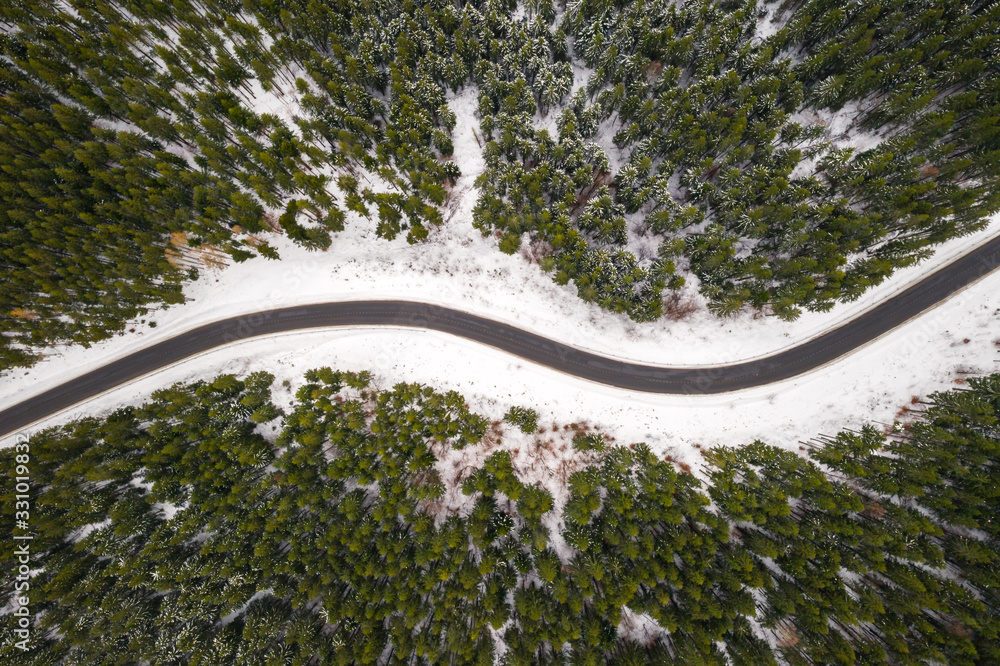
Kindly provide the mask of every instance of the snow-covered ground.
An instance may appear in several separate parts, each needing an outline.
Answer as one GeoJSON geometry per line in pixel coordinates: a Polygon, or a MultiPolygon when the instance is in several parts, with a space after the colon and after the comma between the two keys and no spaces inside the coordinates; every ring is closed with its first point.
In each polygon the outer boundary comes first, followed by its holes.
{"type": "MultiPolygon", "coordinates": [[[[694,465],[698,446],[744,443],[759,438],[794,448],[799,440],[874,420],[888,422],[913,396],[951,387],[958,369],[981,374],[999,369],[1000,274],[993,274],[942,305],[856,353],[806,376],[759,389],[715,396],[656,396],[600,386],[527,363],[495,350],[439,333],[405,329],[322,330],[246,341],[193,358],[65,412],[48,423],[112,409],[175,381],[187,381],[222,373],[268,369],[276,375],[279,398],[286,403],[305,369],[327,365],[343,369],[373,369],[383,383],[418,381],[463,392],[474,408],[498,419],[511,404],[539,407],[543,423],[590,420],[623,441],[643,441],[694,465]]],[[[827,314],[807,314],[794,323],[747,315],[719,321],[701,307],[687,320],[637,324],[579,301],[572,286],[560,287],[525,257],[503,255],[470,225],[476,153],[455,156],[468,174],[455,187],[454,214],[423,245],[379,240],[368,222],[354,219],[327,252],[307,252],[278,237],[269,240],[282,252],[282,262],[257,259],[205,274],[189,288],[189,303],[154,313],[132,331],[90,348],[58,348],[34,368],[5,374],[0,390],[0,405],[8,406],[137,349],[209,321],[287,305],[347,299],[409,299],[438,304],[505,321],[575,346],[624,359],[667,365],[715,365],[769,354],[817,335],[895,293],[1000,230],[999,218],[985,232],[945,244],[932,259],[900,273],[853,304],[840,305],[827,314]]]]}
{"type": "Polygon", "coordinates": [[[384,328],[310,331],[249,340],[198,356],[115,390],[63,413],[51,423],[110,410],[176,381],[190,381],[225,372],[243,374],[264,368],[276,374],[276,400],[283,406],[289,404],[305,370],[324,365],[347,370],[373,369],[381,387],[400,381],[417,381],[464,393],[473,408],[496,420],[513,404],[537,407],[543,427],[586,420],[616,437],[618,442],[644,441],[661,452],[697,467],[699,446],[746,443],[756,438],[791,448],[818,433],[829,433],[871,421],[891,422],[912,397],[954,387],[964,372],[979,374],[1000,370],[1000,275],[995,273],[918,319],[845,358],[809,374],[766,387],[716,396],[662,396],[620,390],[584,381],[525,362],[499,351],[437,332],[384,328]]]}
{"type": "MultiPolygon", "coordinates": [[[[290,305],[340,300],[407,299],[447,306],[503,321],[583,349],[648,364],[712,366],[768,355],[808,339],[857,315],[1000,231],[1000,215],[983,232],[944,244],[931,260],[902,271],[858,300],[821,314],[806,314],[793,323],[747,314],[722,321],[709,314],[692,283],[683,296],[698,308],[684,320],[638,324],[580,301],[573,286],[559,286],[524,254],[508,256],[498,252],[494,238],[483,238],[470,222],[477,194],[472,183],[484,166],[472,122],[460,122],[454,131],[455,157],[464,174],[453,190],[443,225],[417,246],[377,239],[372,223],[354,216],[327,252],[308,252],[277,235],[267,239],[281,252],[281,262],[260,258],[205,273],[187,289],[189,303],[153,313],[126,333],[92,347],[59,347],[32,369],[0,374],[0,406],[8,406],[135,350],[210,321],[290,305]]],[[[681,457],[691,457],[693,444],[740,443],[759,436],[788,446],[815,433],[874,419],[887,421],[912,396],[948,386],[956,366],[986,372],[999,368],[994,364],[1000,275],[993,275],[949,302],[863,350],[809,376],[763,389],[712,397],[667,397],[631,393],[592,384],[524,363],[502,353],[437,333],[409,330],[344,330],[285,335],[243,343],[200,356],[70,411],[73,416],[108,409],[174,381],[266,368],[294,384],[306,368],[328,365],[349,369],[372,369],[388,380],[415,380],[462,391],[495,417],[512,403],[536,406],[562,422],[592,419],[621,434],[619,440],[647,440],[665,452],[674,446],[681,457]]],[[[476,91],[467,89],[449,101],[458,118],[472,119],[476,91]]]]}

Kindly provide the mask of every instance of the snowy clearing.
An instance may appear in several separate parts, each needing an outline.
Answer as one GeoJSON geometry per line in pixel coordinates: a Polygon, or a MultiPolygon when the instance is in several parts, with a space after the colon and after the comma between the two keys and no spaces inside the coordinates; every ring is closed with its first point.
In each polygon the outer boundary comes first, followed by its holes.
{"type": "MultiPolygon", "coordinates": [[[[101,413],[135,401],[172,382],[191,381],[221,373],[243,374],[264,369],[276,374],[275,399],[280,406],[287,406],[306,369],[325,366],[346,370],[372,369],[383,388],[399,381],[416,381],[464,393],[473,409],[498,420],[511,405],[535,406],[541,426],[586,421],[617,438],[618,443],[645,441],[658,452],[698,468],[698,449],[718,444],[745,444],[757,438],[790,448],[815,435],[874,421],[890,423],[914,397],[954,387],[964,373],[983,374],[1000,369],[1000,275],[994,273],[931,311],[848,356],[811,373],[767,387],[713,396],[666,396],[625,391],[587,382],[523,361],[487,347],[437,332],[390,328],[318,330],[250,340],[202,354],[75,407],[47,421],[49,425],[78,417],[101,413]]],[[[17,395],[10,383],[4,385],[4,393],[17,395]]]]}
{"type": "MultiPolygon", "coordinates": [[[[376,238],[372,222],[353,215],[327,252],[308,252],[277,233],[266,237],[281,253],[281,262],[258,258],[220,270],[206,270],[186,290],[189,303],[152,313],[125,333],[91,347],[55,347],[35,368],[6,372],[0,390],[0,405],[8,406],[145,346],[214,320],[286,306],[341,300],[404,299],[446,306],[511,324],[576,347],[616,358],[658,365],[721,365],[771,354],[821,334],[909,286],[938,267],[1000,233],[1000,214],[981,232],[943,244],[932,258],[900,272],[853,303],[838,305],[829,313],[807,313],[794,323],[747,313],[725,320],[709,314],[690,275],[682,299],[693,311],[683,319],[639,324],[578,299],[574,285],[559,286],[524,252],[511,256],[498,252],[495,238],[485,238],[470,224],[477,194],[473,182],[484,166],[473,123],[459,123],[455,130],[455,159],[465,174],[454,187],[442,227],[432,230],[428,241],[415,245],[376,238]]],[[[512,403],[539,407],[545,417],[566,422],[591,419],[619,434],[619,440],[646,440],[664,452],[676,447],[680,458],[690,458],[693,444],[742,443],[759,436],[788,446],[813,434],[874,419],[886,421],[909,397],[949,386],[954,369],[960,366],[980,372],[994,371],[996,312],[1000,305],[1000,276],[993,275],[931,312],[852,356],[806,377],[765,388],[721,396],[683,398],[630,393],[593,384],[514,360],[506,354],[440,334],[410,330],[344,330],[291,334],[239,344],[195,358],[71,410],[73,416],[109,409],[175,381],[187,381],[219,373],[270,369],[281,380],[299,381],[304,369],[326,365],[347,369],[370,369],[392,380],[418,381],[461,391],[495,419],[512,403]],[[924,357],[915,368],[916,353],[924,357]]],[[[458,116],[471,116],[476,101],[473,89],[449,99],[458,116]]]]}

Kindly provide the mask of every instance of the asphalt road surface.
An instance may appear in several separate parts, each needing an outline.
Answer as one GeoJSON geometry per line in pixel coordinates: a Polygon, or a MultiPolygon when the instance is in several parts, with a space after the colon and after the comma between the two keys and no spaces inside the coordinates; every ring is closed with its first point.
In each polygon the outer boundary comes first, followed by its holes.
{"type": "Polygon", "coordinates": [[[942,301],[1000,266],[1000,236],[941,268],[904,291],[841,326],[797,346],[771,356],[730,365],[710,367],[657,367],[615,360],[567,346],[515,327],[447,308],[413,302],[389,301],[335,302],[272,310],[210,323],[141,350],[0,411],[0,436],[6,435],[114,387],[191,356],[239,340],[278,333],[325,327],[366,326],[397,326],[435,330],[472,340],[574,376],[619,388],[662,394],[704,394],[721,393],[769,384],[802,374],[836,359],[868,343],[942,301]]]}

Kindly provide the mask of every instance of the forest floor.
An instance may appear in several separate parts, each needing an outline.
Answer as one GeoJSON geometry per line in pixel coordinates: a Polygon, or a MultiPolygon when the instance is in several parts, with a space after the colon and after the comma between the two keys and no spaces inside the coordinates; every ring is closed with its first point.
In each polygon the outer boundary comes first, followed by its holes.
{"type": "MultiPolygon", "coordinates": [[[[318,331],[243,342],[201,355],[92,400],[49,421],[103,412],[176,381],[189,381],[223,372],[271,371],[278,377],[278,401],[288,402],[305,369],[326,365],[345,370],[372,369],[382,382],[417,381],[463,392],[472,407],[497,420],[511,404],[537,407],[543,424],[591,421],[623,441],[645,441],[662,453],[696,465],[699,446],[746,443],[758,437],[789,448],[812,436],[872,421],[891,422],[914,397],[954,386],[964,373],[979,374],[1000,370],[1000,274],[993,274],[935,309],[846,358],[801,377],[762,388],[714,396],[660,396],[627,392],[575,379],[476,344],[429,331],[393,329],[318,331]]],[[[484,166],[471,123],[460,122],[455,131],[455,158],[465,174],[452,190],[444,224],[419,245],[376,238],[373,223],[352,216],[327,252],[307,252],[278,235],[267,239],[281,252],[281,262],[258,258],[223,269],[206,270],[187,289],[188,303],[152,313],[122,334],[90,348],[56,347],[34,368],[0,375],[0,405],[7,406],[142,347],[210,321],[282,306],[338,300],[403,299],[443,305],[508,323],[573,346],[617,358],[662,365],[717,365],[768,355],[827,331],[902,289],[1000,231],[1000,215],[983,232],[942,245],[931,259],[900,272],[856,301],[790,323],[750,313],[720,320],[708,312],[691,275],[675,306],[681,316],[641,325],[579,300],[573,285],[559,286],[524,251],[511,257],[498,252],[495,238],[485,238],[470,224],[476,197],[473,181],[484,166]]],[[[450,101],[459,118],[470,117],[476,101],[471,90],[450,101]]]]}

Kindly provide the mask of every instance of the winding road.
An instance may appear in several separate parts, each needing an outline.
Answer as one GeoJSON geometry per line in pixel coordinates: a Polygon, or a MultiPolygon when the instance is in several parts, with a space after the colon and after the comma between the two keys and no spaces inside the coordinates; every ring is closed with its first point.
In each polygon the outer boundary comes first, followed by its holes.
{"type": "Polygon", "coordinates": [[[491,346],[519,357],[580,378],[625,389],[662,394],[706,394],[727,392],[773,383],[810,371],[857,349],[943,301],[1000,266],[1000,237],[996,237],[934,272],[903,291],[844,324],[806,342],[770,356],[729,365],[706,367],[671,367],[651,366],[605,358],[505,324],[448,308],[407,301],[367,301],[326,303],[270,310],[214,322],[180,334],[129,355],[0,411],[0,438],[37,421],[122,384],[192,356],[240,340],[286,332],[325,327],[388,326],[428,329],[447,333],[491,346]]]}

